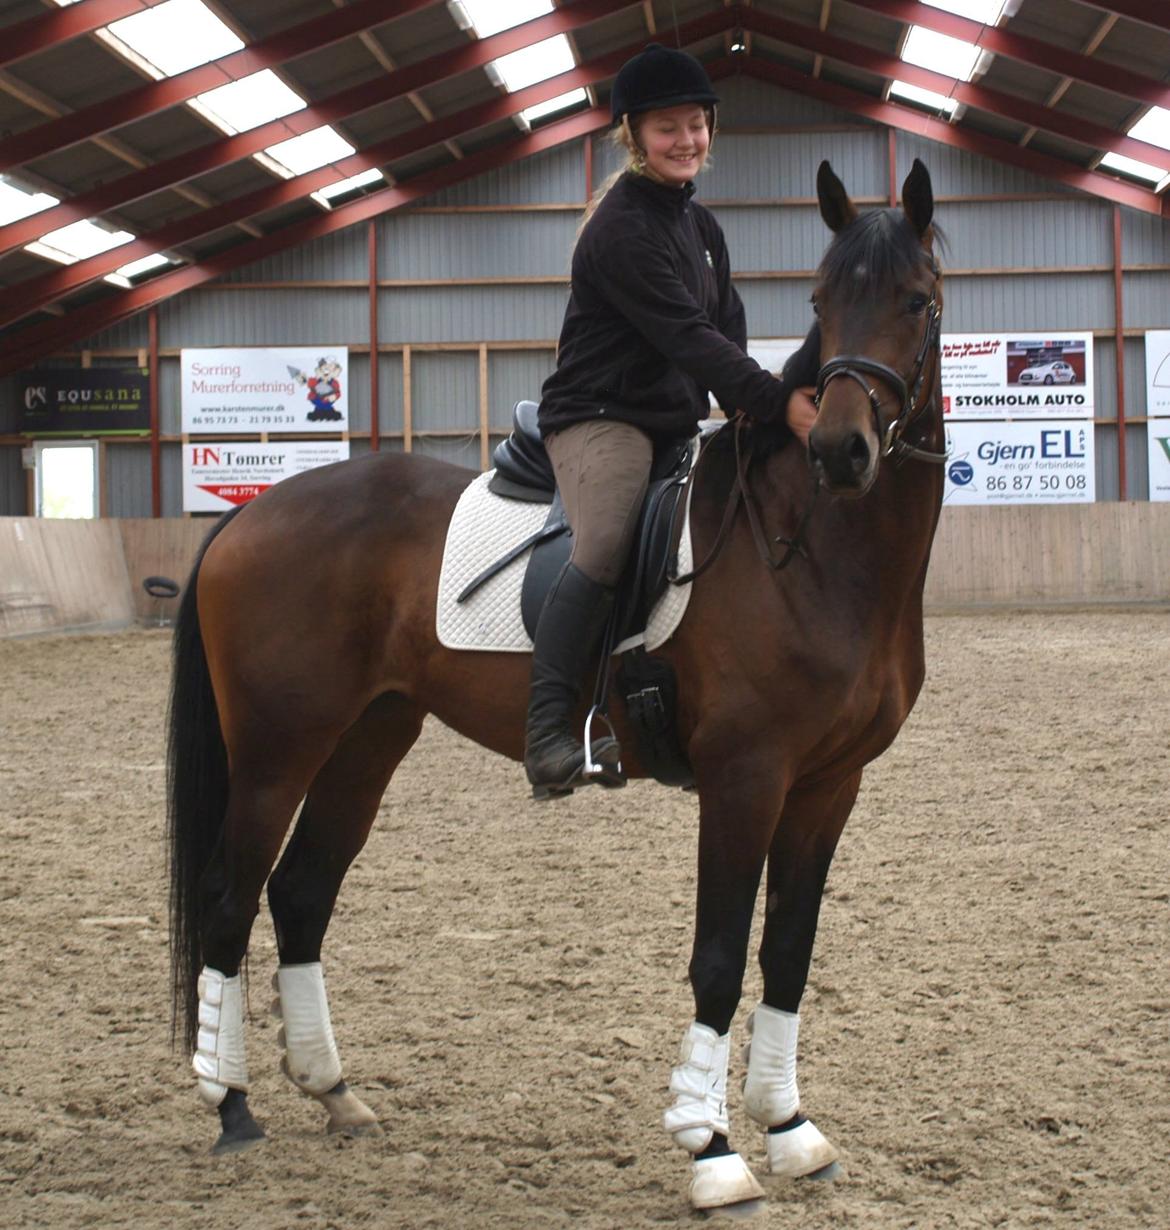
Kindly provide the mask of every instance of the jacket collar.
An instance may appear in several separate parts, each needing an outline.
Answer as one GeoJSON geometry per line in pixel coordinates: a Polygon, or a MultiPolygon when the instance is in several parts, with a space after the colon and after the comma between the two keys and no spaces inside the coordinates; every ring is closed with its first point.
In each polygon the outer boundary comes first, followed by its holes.
{"type": "Polygon", "coordinates": [[[626,171],[622,178],[624,183],[657,210],[673,216],[678,216],[685,212],[696,190],[693,181],[689,181],[679,188],[659,183],[645,175],[626,171]]]}

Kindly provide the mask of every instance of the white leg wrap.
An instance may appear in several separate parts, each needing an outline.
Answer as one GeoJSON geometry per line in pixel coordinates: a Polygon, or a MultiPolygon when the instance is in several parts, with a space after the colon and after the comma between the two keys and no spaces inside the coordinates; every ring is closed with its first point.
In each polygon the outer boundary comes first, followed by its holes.
{"type": "Polygon", "coordinates": [[[280,965],[272,983],[279,997],[273,1009],[284,1019],[280,1039],[285,1048],[284,1071],[297,1086],[309,1094],[319,1096],[334,1088],[342,1078],[342,1067],[331,1024],[322,966],[318,962],[304,965],[280,965]]]}
{"type": "Polygon", "coordinates": [[[799,1016],[759,1004],[748,1020],[749,1043],[745,1051],[748,1067],[744,1090],[744,1106],[751,1118],[764,1127],[779,1126],[792,1118],[799,1110],[799,1096],[796,1077],[796,1063],[799,1016]]]}
{"type": "Polygon", "coordinates": [[[238,975],[228,978],[218,971],[204,967],[198,979],[199,1000],[197,1046],[193,1064],[201,1097],[212,1107],[218,1107],[225,1097],[229,1088],[247,1092],[249,1084],[245,1052],[241,983],[238,975]]]}
{"type": "Polygon", "coordinates": [[[679,1064],[674,1067],[669,1088],[676,1095],[675,1102],[664,1114],[664,1125],[677,1144],[693,1154],[701,1152],[710,1144],[715,1133],[729,1134],[729,1125],[726,1107],[726,1086],[729,1056],[730,1034],[719,1036],[710,1028],[693,1021],[683,1038],[679,1064]]]}

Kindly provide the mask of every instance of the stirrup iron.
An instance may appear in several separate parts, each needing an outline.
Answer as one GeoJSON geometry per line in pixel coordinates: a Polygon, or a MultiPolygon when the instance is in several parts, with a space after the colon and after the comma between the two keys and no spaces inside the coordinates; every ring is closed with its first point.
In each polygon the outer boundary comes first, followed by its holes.
{"type": "Polygon", "coordinates": [[[609,787],[623,786],[627,783],[620,759],[614,765],[595,761],[592,755],[593,737],[592,733],[594,720],[599,720],[604,726],[613,742],[618,745],[616,734],[608,716],[596,702],[590,709],[586,718],[584,729],[584,765],[581,773],[583,780],[600,784],[609,787]]]}

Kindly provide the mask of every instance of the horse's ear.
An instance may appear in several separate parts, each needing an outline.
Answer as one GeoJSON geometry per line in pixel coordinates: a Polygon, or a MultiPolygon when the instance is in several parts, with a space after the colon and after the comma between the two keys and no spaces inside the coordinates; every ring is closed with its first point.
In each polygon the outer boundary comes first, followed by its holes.
{"type": "Polygon", "coordinates": [[[925,165],[915,157],[912,168],[903,185],[902,192],[902,205],[904,212],[919,236],[924,236],[932,221],[934,205],[933,192],[929,173],[925,165]]]}
{"type": "Polygon", "coordinates": [[[817,190],[821,216],[829,228],[835,233],[840,231],[857,217],[857,211],[840,179],[836,176],[827,160],[820,164],[817,175],[817,190]]]}

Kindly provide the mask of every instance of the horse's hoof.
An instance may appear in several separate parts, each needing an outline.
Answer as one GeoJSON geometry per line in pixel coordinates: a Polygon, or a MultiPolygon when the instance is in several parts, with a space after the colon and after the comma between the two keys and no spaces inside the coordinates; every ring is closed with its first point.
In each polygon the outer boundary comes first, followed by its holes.
{"type": "Polygon", "coordinates": [[[367,1123],[349,1123],[330,1120],[326,1128],[327,1134],[340,1136],[353,1139],[383,1136],[384,1131],[380,1123],[376,1121],[367,1123]]]}
{"type": "MultiPolygon", "coordinates": [[[[692,1164],[693,1175],[690,1190],[691,1206],[697,1210],[725,1209],[751,1202],[759,1203],[766,1194],[740,1155],[733,1152],[695,1160],[692,1164]]],[[[758,1210],[741,1210],[746,1217],[758,1210]]]]}
{"type": "Polygon", "coordinates": [[[267,1138],[264,1130],[252,1115],[247,1103],[246,1094],[239,1090],[229,1089],[218,1109],[221,1123],[221,1134],[211,1150],[212,1155],[224,1155],[245,1151],[267,1138]]]}
{"type": "Polygon", "coordinates": [[[780,1132],[769,1132],[765,1138],[769,1173],[776,1178],[790,1178],[813,1177],[823,1179],[835,1178],[841,1169],[836,1165],[839,1155],[838,1151],[809,1120],[802,1120],[793,1127],[780,1132]]]}
{"type": "Polygon", "coordinates": [[[333,1090],[318,1096],[318,1100],[328,1111],[330,1116],[326,1133],[355,1138],[383,1135],[383,1131],[375,1113],[359,1099],[342,1080],[333,1090]]]}
{"type": "Polygon", "coordinates": [[[258,1128],[257,1134],[244,1136],[222,1133],[210,1152],[215,1156],[223,1156],[243,1152],[250,1149],[266,1140],[266,1135],[263,1130],[258,1128]]]}

